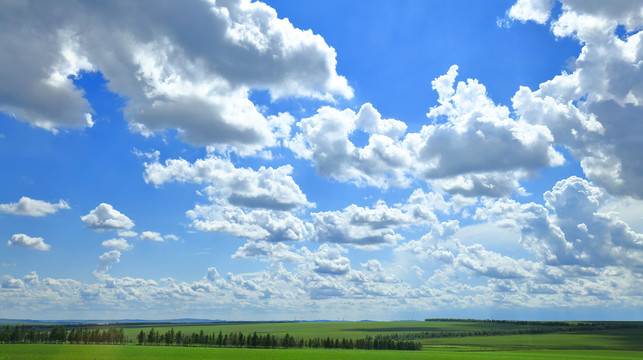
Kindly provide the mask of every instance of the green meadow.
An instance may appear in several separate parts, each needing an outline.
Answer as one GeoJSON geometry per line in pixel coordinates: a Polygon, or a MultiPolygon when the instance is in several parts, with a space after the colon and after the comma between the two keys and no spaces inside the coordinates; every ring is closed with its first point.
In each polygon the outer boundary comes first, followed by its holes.
{"type": "Polygon", "coordinates": [[[46,345],[9,344],[0,346],[0,359],[5,360],[21,359],[26,360],[54,359],[67,360],[80,360],[93,359],[100,360],[133,359],[225,359],[272,360],[282,359],[286,360],[307,359],[315,360],[330,359],[371,359],[375,360],[384,359],[536,359],[641,359],[642,355],[641,351],[599,350],[518,350],[514,351],[500,350],[495,351],[459,348],[413,352],[387,351],[339,350],[281,349],[242,349],[220,348],[166,347],[116,345],[112,346],[104,345],[46,345]]]}
{"type": "Polygon", "coordinates": [[[444,331],[453,332],[461,332],[483,330],[508,330],[533,328],[533,325],[501,324],[482,322],[456,321],[409,321],[375,322],[363,321],[365,322],[266,322],[254,323],[250,322],[230,323],[170,324],[165,323],[133,324],[123,325],[126,337],[134,338],[141,329],[148,331],[153,328],[157,331],[163,332],[172,328],[176,331],[187,333],[199,332],[203,330],[206,334],[216,334],[220,331],[225,334],[234,332],[266,334],[281,335],[288,334],[306,339],[318,337],[325,338],[349,338],[354,339],[387,334],[406,334],[410,333],[444,331]]]}
{"type": "Polygon", "coordinates": [[[502,323],[471,321],[405,321],[401,322],[326,322],[238,323],[180,323],[120,324],[130,341],[125,345],[28,344],[0,344],[0,360],[26,359],[106,359],[259,359],[263,360],[280,359],[487,359],[643,359],[643,323],[637,322],[621,326],[617,323],[592,323],[592,328],[575,327],[570,331],[555,333],[531,334],[511,334],[520,331],[534,331],[538,329],[550,329],[558,325],[542,323],[502,323]],[[423,344],[421,351],[396,351],[317,349],[267,349],[227,348],[192,346],[137,346],[135,337],[141,330],[148,331],[152,328],[161,333],[170,329],[190,334],[202,331],[208,334],[240,332],[246,334],[255,332],[263,334],[283,335],[288,334],[302,339],[321,338],[340,338],[362,339],[367,336],[392,335],[414,337],[423,344]],[[496,336],[471,336],[470,333],[497,332],[496,336]],[[444,332],[445,337],[422,338],[421,337],[444,332]]]}

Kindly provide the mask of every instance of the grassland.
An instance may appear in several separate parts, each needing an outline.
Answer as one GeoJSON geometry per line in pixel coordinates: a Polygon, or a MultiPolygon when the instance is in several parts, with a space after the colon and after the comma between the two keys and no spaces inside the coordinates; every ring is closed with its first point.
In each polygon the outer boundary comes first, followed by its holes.
{"type": "MultiPolygon", "coordinates": [[[[417,338],[423,345],[422,351],[383,351],[304,349],[255,349],[161,346],[113,345],[90,345],[0,344],[0,360],[29,359],[178,359],[313,359],[522,359],[643,359],[643,323],[632,323],[637,327],[623,328],[615,327],[576,332],[487,336],[463,336],[432,338],[417,338]]],[[[343,338],[360,339],[366,336],[389,335],[409,336],[443,331],[452,334],[476,331],[510,331],[533,329],[535,324],[529,324],[456,321],[418,321],[414,322],[325,322],[295,323],[211,323],[189,324],[121,324],[127,337],[133,340],[138,332],[152,328],[162,332],[170,329],[190,333],[203,331],[209,334],[221,332],[225,334],[234,332],[282,335],[288,334],[301,338],[343,338]]]]}
{"type": "Polygon", "coordinates": [[[39,360],[43,359],[60,360],[85,360],[89,359],[104,360],[131,359],[135,360],[152,359],[207,359],[288,360],[308,359],[313,360],[327,360],[368,359],[376,360],[399,359],[403,360],[428,359],[444,360],[467,359],[477,360],[488,359],[562,359],[566,360],[595,359],[641,359],[641,352],[633,351],[603,350],[550,350],[484,351],[469,349],[448,349],[414,352],[345,350],[276,349],[238,349],[220,348],[166,347],[87,345],[37,345],[14,344],[12,345],[0,345],[0,360],[39,360]]]}
{"type": "Polygon", "coordinates": [[[287,333],[306,339],[318,337],[323,338],[346,338],[357,339],[372,336],[388,334],[403,334],[423,332],[447,331],[451,332],[501,329],[505,330],[524,329],[534,327],[530,325],[504,324],[500,325],[495,323],[456,321],[451,322],[435,321],[411,321],[370,322],[287,322],[265,323],[226,323],[174,324],[161,323],[137,324],[129,324],[123,325],[125,335],[134,338],[142,328],[147,331],[153,327],[156,331],[163,332],[172,328],[176,331],[187,333],[203,331],[208,334],[221,332],[225,334],[234,332],[266,334],[283,335],[287,333]]]}

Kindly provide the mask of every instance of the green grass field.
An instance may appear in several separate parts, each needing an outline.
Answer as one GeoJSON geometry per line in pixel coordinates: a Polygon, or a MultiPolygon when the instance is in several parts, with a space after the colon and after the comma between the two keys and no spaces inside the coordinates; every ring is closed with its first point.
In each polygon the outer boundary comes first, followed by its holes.
{"type": "MultiPolygon", "coordinates": [[[[178,325],[174,324],[156,324],[142,325],[138,324],[124,326],[125,335],[134,338],[142,328],[147,331],[153,327],[157,331],[163,332],[173,328],[184,333],[198,332],[203,329],[206,334],[222,332],[226,334],[233,332],[241,332],[245,334],[255,332],[265,334],[283,335],[287,333],[306,339],[318,337],[323,338],[329,337],[334,338],[350,338],[354,339],[363,338],[368,335],[373,336],[380,334],[409,333],[427,331],[463,331],[497,329],[499,324],[476,322],[403,321],[395,321],[393,322],[300,322],[270,323],[218,323],[178,325]]],[[[507,330],[531,327],[527,325],[503,324],[502,328],[507,330]]]]}
{"type": "Polygon", "coordinates": [[[166,347],[83,345],[32,345],[17,344],[13,345],[0,345],[0,360],[12,360],[16,359],[29,360],[51,359],[56,360],[71,360],[162,359],[205,359],[290,360],[307,359],[314,360],[371,359],[375,360],[396,359],[440,359],[567,359],[571,360],[582,359],[641,359],[643,353],[634,351],[600,350],[571,350],[469,351],[444,349],[440,351],[401,352],[397,351],[326,350],[290,349],[285,350],[277,349],[235,349],[166,347]]]}
{"type": "MultiPolygon", "coordinates": [[[[423,351],[388,351],[297,349],[254,349],[160,346],[138,346],[131,343],[124,345],[86,345],[0,344],[0,360],[29,359],[97,359],[259,359],[263,360],[280,359],[485,359],[643,359],[643,325],[635,328],[619,328],[571,333],[452,337],[442,338],[418,339],[423,345],[423,351]]],[[[239,332],[246,334],[254,332],[281,335],[288,333],[293,336],[303,338],[363,338],[368,335],[400,333],[404,334],[428,331],[438,331],[511,330],[525,328],[534,328],[534,324],[528,325],[457,321],[451,322],[429,321],[410,322],[322,322],[300,323],[235,323],[181,324],[131,324],[123,325],[126,335],[133,340],[141,329],[148,331],[152,327],[161,332],[171,329],[188,333],[203,331],[209,334],[239,332]]]]}
{"type": "Polygon", "coordinates": [[[491,336],[475,337],[432,339],[422,341],[425,349],[438,349],[449,348],[454,349],[460,347],[467,349],[496,350],[612,350],[627,350],[640,351],[641,358],[643,358],[643,334],[639,331],[622,332],[620,333],[614,330],[601,333],[583,334],[552,334],[530,335],[491,336]]]}

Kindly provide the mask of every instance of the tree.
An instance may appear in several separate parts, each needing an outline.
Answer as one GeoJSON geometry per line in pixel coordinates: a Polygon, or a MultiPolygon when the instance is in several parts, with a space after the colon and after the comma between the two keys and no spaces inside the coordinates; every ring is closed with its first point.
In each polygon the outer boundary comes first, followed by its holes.
{"type": "Polygon", "coordinates": [[[36,329],[32,327],[29,331],[26,336],[26,340],[31,343],[32,343],[36,342],[37,338],[37,336],[36,329]]]}
{"type": "Polygon", "coordinates": [[[156,336],[157,336],[155,331],[154,328],[151,328],[148,335],[147,340],[148,343],[152,344],[156,343],[156,336]]]}
{"type": "Polygon", "coordinates": [[[174,330],[172,327],[171,329],[167,331],[164,338],[165,340],[165,344],[169,346],[170,345],[174,342],[175,336],[174,330]]]}
{"type": "Polygon", "coordinates": [[[146,335],[144,331],[145,330],[141,330],[139,334],[137,336],[138,344],[141,345],[146,341],[146,335]]]}

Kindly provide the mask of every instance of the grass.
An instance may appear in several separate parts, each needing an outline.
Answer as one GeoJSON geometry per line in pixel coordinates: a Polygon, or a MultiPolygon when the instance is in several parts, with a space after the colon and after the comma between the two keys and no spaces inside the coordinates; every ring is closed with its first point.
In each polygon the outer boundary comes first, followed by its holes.
{"type": "MultiPolygon", "coordinates": [[[[606,330],[590,333],[566,334],[511,335],[503,336],[491,336],[435,339],[428,339],[421,341],[426,349],[463,348],[470,349],[474,348],[484,350],[603,350],[620,350],[643,351],[643,330],[640,327],[636,329],[620,329],[606,330]]],[[[639,354],[643,359],[643,352],[639,354]]]]}
{"type": "Polygon", "coordinates": [[[33,345],[15,344],[13,345],[0,345],[0,360],[38,360],[42,359],[59,360],[75,360],[158,359],[185,359],[189,360],[210,359],[285,360],[297,360],[301,359],[318,360],[326,359],[330,360],[365,359],[379,360],[392,359],[434,359],[439,360],[446,359],[521,359],[525,360],[538,359],[562,359],[566,360],[587,359],[641,359],[641,353],[633,351],[602,350],[598,351],[576,350],[506,351],[453,351],[449,350],[426,352],[372,351],[359,351],[291,349],[286,350],[274,349],[267,350],[251,349],[218,349],[214,348],[122,346],[82,345],[33,345]]]}
{"type": "MultiPolygon", "coordinates": [[[[379,334],[407,333],[429,331],[463,331],[496,329],[500,325],[491,323],[420,321],[395,321],[391,322],[295,322],[273,323],[214,323],[181,325],[183,324],[157,324],[143,325],[139,324],[124,326],[125,335],[134,339],[141,329],[148,331],[153,327],[157,331],[164,332],[172,328],[176,331],[187,333],[198,332],[203,329],[206,334],[222,332],[226,334],[233,332],[241,332],[245,334],[256,332],[260,334],[268,333],[278,335],[289,334],[306,339],[320,337],[358,339],[379,334]]],[[[507,330],[532,327],[527,325],[501,324],[502,328],[507,330]]]]}
{"type": "MultiPolygon", "coordinates": [[[[477,336],[444,338],[418,339],[424,346],[423,351],[384,351],[297,349],[251,349],[160,346],[112,345],[88,345],[0,344],[0,360],[59,359],[73,360],[147,359],[248,359],[252,360],[291,359],[428,359],[560,359],[565,360],[588,359],[643,359],[643,325],[636,328],[619,328],[587,332],[527,335],[477,336]]],[[[207,334],[229,333],[234,332],[282,335],[288,333],[293,336],[303,338],[363,338],[368,335],[438,331],[513,330],[523,328],[533,328],[535,324],[527,325],[457,321],[449,322],[432,321],[424,322],[403,321],[399,322],[335,322],[303,323],[218,323],[196,324],[123,324],[126,335],[133,340],[141,329],[148,331],[152,327],[163,333],[171,328],[188,334],[202,330],[207,334]]]]}

